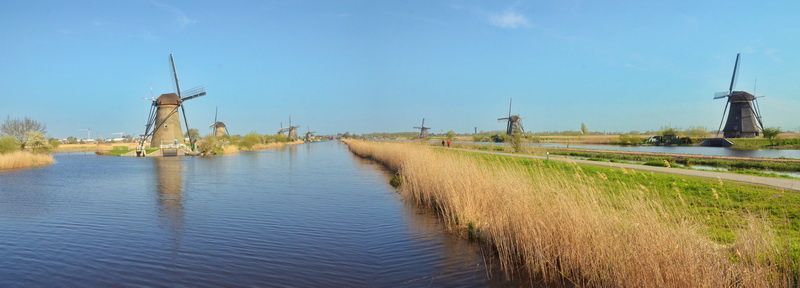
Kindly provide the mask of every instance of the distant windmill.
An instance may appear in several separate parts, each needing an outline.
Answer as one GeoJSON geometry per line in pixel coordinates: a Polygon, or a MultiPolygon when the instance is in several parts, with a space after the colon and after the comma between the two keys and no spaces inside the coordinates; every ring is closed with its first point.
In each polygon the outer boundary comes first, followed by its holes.
{"type": "Polygon", "coordinates": [[[717,133],[718,136],[721,130],[724,138],[747,138],[756,137],[761,134],[763,127],[760,111],[758,106],[757,97],[745,91],[734,91],[740,65],[740,54],[737,53],[733,72],[728,91],[715,93],[714,99],[728,98],[726,103],[717,133]],[[722,124],[727,111],[728,116],[723,130],[722,124]]]}
{"type": "Polygon", "coordinates": [[[222,137],[228,135],[229,135],[229,133],[227,129],[226,124],[221,121],[218,121],[218,110],[219,109],[215,108],[215,114],[214,123],[209,126],[212,130],[214,137],[222,137]]]}
{"type": "Polygon", "coordinates": [[[427,138],[429,133],[430,127],[426,127],[425,124],[425,118],[423,118],[422,121],[421,125],[416,127],[412,127],[415,129],[419,129],[420,131],[419,136],[417,136],[421,139],[427,138]]]}
{"type": "MultiPolygon", "coordinates": [[[[184,139],[184,135],[181,128],[180,119],[180,114],[183,114],[184,123],[188,132],[189,128],[183,103],[189,100],[206,95],[205,89],[201,87],[193,88],[186,91],[181,91],[179,84],[178,76],[173,56],[170,53],[170,62],[174,81],[176,88],[176,93],[169,93],[163,94],[152,101],[145,132],[141,136],[138,151],[143,151],[144,142],[147,138],[151,138],[151,147],[159,147],[163,144],[182,144],[184,139]]],[[[193,149],[195,139],[190,139],[191,148],[193,149]]]]}
{"type": "Polygon", "coordinates": [[[317,133],[315,132],[310,130],[310,128],[309,128],[306,133],[304,139],[305,142],[311,142],[314,138],[314,133],[317,133]]]}
{"type": "Polygon", "coordinates": [[[287,133],[287,136],[290,141],[294,141],[298,139],[297,132],[297,128],[301,127],[299,126],[293,126],[291,121],[291,116],[289,116],[289,126],[285,128],[282,127],[282,122],[281,125],[281,129],[277,131],[279,135],[284,135],[282,134],[287,133]]]}
{"type": "Polygon", "coordinates": [[[506,120],[507,124],[506,135],[512,135],[516,133],[524,133],[524,129],[522,125],[521,117],[518,115],[512,115],[511,109],[512,99],[510,99],[509,104],[509,109],[508,116],[504,118],[498,118],[498,121],[506,120]]]}

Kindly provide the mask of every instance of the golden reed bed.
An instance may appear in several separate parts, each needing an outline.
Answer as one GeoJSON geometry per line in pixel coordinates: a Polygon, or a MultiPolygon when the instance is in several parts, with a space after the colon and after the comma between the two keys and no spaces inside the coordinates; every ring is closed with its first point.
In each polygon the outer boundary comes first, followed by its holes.
{"type": "Polygon", "coordinates": [[[18,169],[40,167],[50,165],[54,163],[53,155],[45,154],[36,154],[28,152],[16,151],[18,152],[13,152],[4,154],[0,154],[0,170],[18,169]]]}
{"type": "Polygon", "coordinates": [[[778,257],[768,227],[753,218],[748,229],[739,232],[736,243],[723,247],[702,235],[698,226],[684,213],[634,196],[639,193],[647,193],[647,187],[630,188],[637,193],[615,193],[632,196],[604,197],[590,178],[583,175],[564,175],[552,169],[524,166],[515,161],[487,160],[465,155],[434,150],[422,145],[368,142],[347,140],[346,144],[354,154],[375,160],[398,172],[403,181],[398,190],[405,198],[431,208],[439,214],[448,228],[463,232],[469,230],[485,243],[491,245],[499,256],[502,268],[508,276],[515,277],[514,273],[526,273],[530,277],[552,285],[603,287],[758,287],[793,286],[796,275],[786,275],[786,258],[778,257]]]}

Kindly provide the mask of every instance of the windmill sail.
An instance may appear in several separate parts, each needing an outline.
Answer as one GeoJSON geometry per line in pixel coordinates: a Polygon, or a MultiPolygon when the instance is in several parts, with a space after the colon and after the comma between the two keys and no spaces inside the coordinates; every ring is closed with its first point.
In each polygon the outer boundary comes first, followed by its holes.
{"type": "Polygon", "coordinates": [[[760,110],[757,106],[756,96],[745,91],[734,91],[739,73],[741,56],[738,52],[737,54],[731,78],[728,92],[715,93],[714,99],[726,98],[726,103],[723,110],[723,114],[718,128],[717,135],[722,132],[724,138],[754,137],[759,136],[763,128],[763,124],[761,120],[760,110]],[[727,121],[725,120],[727,113],[727,121]],[[725,124],[723,129],[723,123],[725,124]]]}

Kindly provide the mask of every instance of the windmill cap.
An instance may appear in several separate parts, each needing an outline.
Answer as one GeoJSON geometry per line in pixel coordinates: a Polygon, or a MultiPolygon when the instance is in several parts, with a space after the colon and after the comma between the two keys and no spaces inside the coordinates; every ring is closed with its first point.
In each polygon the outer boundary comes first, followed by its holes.
{"type": "Polygon", "coordinates": [[[222,128],[227,126],[223,123],[223,122],[219,121],[211,125],[217,128],[222,128]]]}
{"type": "Polygon", "coordinates": [[[163,94],[158,97],[156,101],[158,105],[179,105],[181,101],[179,96],[175,93],[166,93],[168,94],[163,94]]]}
{"type": "Polygon", "coordinates": [[[734,102],[745,101],[751,101],[757,98],[753,95],[747,92],[743,91],[733,91],[733,92],[730,97],[730,101],[736,101],[734,102]]]}

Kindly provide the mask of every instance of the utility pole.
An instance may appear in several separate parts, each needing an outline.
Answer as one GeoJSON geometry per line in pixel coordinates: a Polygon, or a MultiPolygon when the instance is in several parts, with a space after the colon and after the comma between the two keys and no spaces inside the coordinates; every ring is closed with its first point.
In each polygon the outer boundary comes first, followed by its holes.
{"type": "Polygon", "coordinates": [[[86,131],[87,133],[87,138],[85,139],[91,139],[91,129],[89,128],[85,129],[78,129],[78,131],[86,131]]]}

